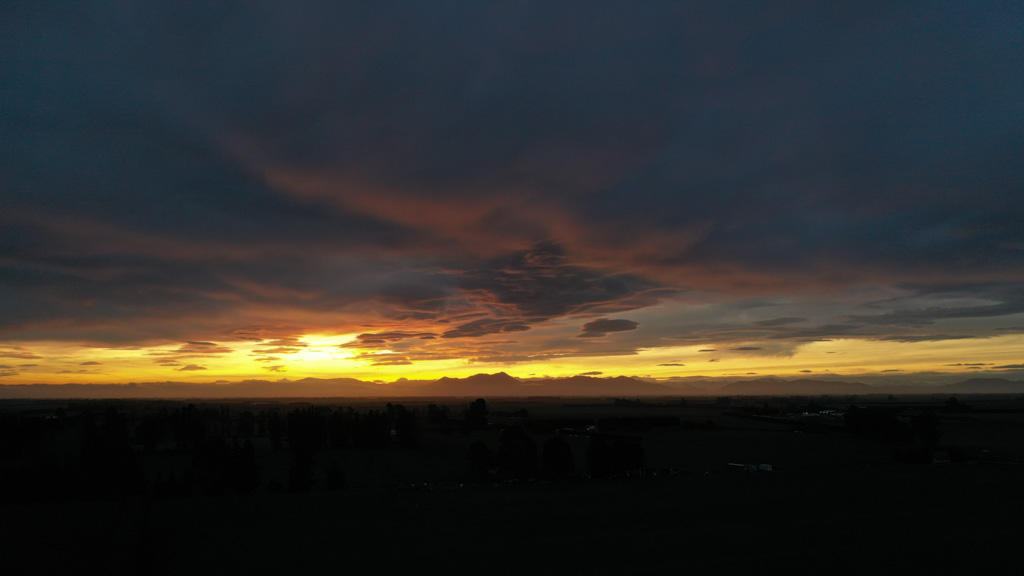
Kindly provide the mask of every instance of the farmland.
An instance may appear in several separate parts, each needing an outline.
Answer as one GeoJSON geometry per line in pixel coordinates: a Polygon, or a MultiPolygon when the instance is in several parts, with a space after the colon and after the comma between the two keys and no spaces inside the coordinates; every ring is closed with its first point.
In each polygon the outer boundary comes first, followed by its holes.
{"type": "Polygon", "coordinates": [[[771,398],[614,400],[610,399],[488,399],[485,423],[468,427],[472,400],[449,398],[403,402],[329,399],[253,400],[192,404],[190,414],[205,415],[201,441],[190,443],[169,429],[155,439],[139,433],[141,423],[185,413],[188,403],[138,401],[113,403],[20,402],[3,404],[5,438],[2,543],[11,572],[82,569],[109,573],[143,571],[160,574],[378,569],[390,572],[439,568],[457,573],[485,570],[494,574],[645,571],[684,566],[688,569],[737,570],[778,564],[953,571],[996,565],[1013,551],[1024,501],[1018,487],[1024,478],[1024,410],[1018,398],[1003,396],[929,398],[771,398]],[[339,409],[355,422],[407,418],[411,436],[399,436],[386,426],[386,437],[329,435],[317,443],[287,430],[302,426],[298,414],[338,415],[339,409]],[[133,464],[105,471],[83,464],[82,436],[103,432],[115,423],[122,425],[133,464]],[[841,421],[825,421],[807,408],[847,410],[854,405],[886,415],[909,436],[886,440],[854,433],[841,421]],[[595,475],[595,444],[606,441],[612,447],[629,444],[642,448],[642,465],[612,466],[595,475]],[[255,463],[253,483],[232,481],[240,474],[203,459],[212,443],[225,463],[246,452],[255,463]],[[546,448],[556,435],[571,449],[571,473],[546,472],[546,448]],[[535,464],[513,470],[509,429],[523,430],[535,464]],[[934,414],[939,439],[922,462],[921,413],[934,414]],[[239,427],[247,411],[257,420],[275,411],[287,428],[276,437],[258,424],[239,427]],[[43,428],[29,450],[10,436],[27,428],[43,428]],[[771,472],[731,473],[729,464],[771,465],[771,472]],[[493,460],[475,469],[469,454],[482,445],[493,460]],[[98,478],[122,487],[120,492],[99,485],[98,478]],[[123,475],[137,475],[138,483],[123,482],[123,475]]]}

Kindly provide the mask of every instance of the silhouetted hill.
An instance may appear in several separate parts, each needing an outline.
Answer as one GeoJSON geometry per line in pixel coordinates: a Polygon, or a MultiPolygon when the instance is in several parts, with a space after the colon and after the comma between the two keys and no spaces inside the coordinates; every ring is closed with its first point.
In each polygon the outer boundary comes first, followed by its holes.
{"type": "Polygon", "coordinates": [[[946,391],[959,393],[988,394],[1024,393],[1024,381],[1013,381],[1000,378],[974,378],[942,388],[946,391]]]}
{"type": "Polygon", "coordinates": [[[436,396],[477,396],[481,397],[496,396],[642,396],[678,394],[678,391],[670,387],[623,376],[611,378],[602,378],[583,376],[565,378],[534,380],[525,383],[503,372],[493,374],[478,374],[465,378],[456,378],[444,377],[430,384],[409,390],[417,395],[436,396]]]}
{"type": "Polygon", "coordinates": [[[537,387],[542,395],[561,396],[643,396],[659,395],[664,396],[678,394],[678,390],[662,385],[643,381],[623,376],[608,378],[601,378],[585,376],[575,376],[570,378],[553,379],[538,381],[537,387]]]}
{"type": "Polygon", "coordinates": [[[517,379],[503,372],[492,374],[481,373],[465,378],[459,378],[443,377],[428,385],[416,389],[417,394],[433,396],[517,396],[529,394],[529,388],[517,379]]]}
{"type": "Polygon", "coordinates": [[[945,394],[1024,394],[1024,382],[997,378],[975,378],[949,385],[886,385],[872,386],[857,382],[768,378],[732,382],[717,388],[696,388],[681,384],[671,386],[624,376],[608,377],[577,376],[566,378],[520,380],[504,372],[492,374],[481,373],[465,378],[444,377],[433,381],[399,381],[389,384],[369,382],[351,378],[314,378],[205,383],[159,382],[120,384],[71,384],[53,385],[33,384],[0,386],[0,398],[84,399],[141,398],[229,398],[394,397],[436,397],[561,396],[622,397],[692,395],[753,396],[789,395],[945,394]]]}
{"type": "Polygon", "coordinates": [[[715,394],[726,395],[740,395],[751,396],[774,395],[847,395],[869,394],[878,393],[877,389],[862,383],[837,381],[826,381],[805,379],[790,381],[772,378],[765,378],[754,380],[733,382],[717,390],[715,394]]]}
{"type": "Polygon", "coordinates": [[[258,380],[248,380],[230,383],[226,382],[212,383],[156,382],[121,384],[79,384],[45,385],[39,384],[0,386],[0,398],[87,398],[100,399],[123,398],[229,398],[252,397],[325,397],[370,396],[380,394],[383,390],[381,386],[349,378],[323,379],[305,378],[297,381],[283,380],[278,381],[258,380]]]}

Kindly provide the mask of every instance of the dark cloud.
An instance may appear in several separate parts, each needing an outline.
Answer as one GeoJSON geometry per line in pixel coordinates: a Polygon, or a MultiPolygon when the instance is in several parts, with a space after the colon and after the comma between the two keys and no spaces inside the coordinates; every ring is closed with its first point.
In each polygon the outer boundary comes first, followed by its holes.
{"type": "Polygon", "coordinates": [[[581,330],[585,332],[617,332],[635,330],[639,324],[633,321],[624,319],[598,319],[584,324],[581,330]]]}
{"type": "Polygon", "coordinates": [[[189,354],[187,355],[197,354],[208,355],[206,354],[217,355],[231,353],[233,349],[210,342],[188,342],[172,353],[176,355],[189,354]]]}
{"type": "Polygon", "coordinates": [[[662,363],[657,365],[659,366],[678,367],[682,367],[686,365],[685,364],[677,363],[662,363]]]}
{"type": "Polygon", "coordinates": [[[178,369],[178,371],[192,371],[207,370],[207,368],[205,367],[194,364],[188,364],[178,369]]]}
{"type": "MultiPolygon", "coordinates": [[[[152,363],[164,366],[179,366],[184,360],[199,358],[219,358],[234,351],[233,349],[218,345],[212,342],[196,341],[188,341],[175,350],[161,350],[145,353],[146,356],[155,357],[152,363]]],[[[190,370],[205,369],[194,364],[188,364],[180,370],[190,370]]]]}
{"type": "Polygon", "coordinates": [[[577,375],[579,376],[600,376],[604,373],[600,371],[591,371],[589,372],[584,372],[577,375]]]}
{"type": "Polygon", "coordinates": [[[781,326],[784,326],[795,323],[803,322],[807,320],[806,318],[796,317],[782,317],[768,320],[756,321],[753,324],[763,327],[769,328],[781,326]]]}
{"type": "Polygon", "coordinates": [[[765,349],[761,347],[757,347],[745,346],[746,347],[741,347],[733,348],[730,350],[737,351],[760,351],[765,349]]]}
{"type": "Polygon", "coordinates": [[[816,341],[818,340],[853,335],[870,335],[871,331],[866,331],[860,326],[856,324],[846,323],[839,323],[835,324],[827,324],[815,327],[793,330],[785,329],[769,336],[769,338],[776,339],[799,339],[816,341]]]}
{"type": "Polygon", "coordinates": [[[976,336],[964,335],[956,335],[934,334],[932,335],[902,335],[879,338],[879,340],[886,341],[891,341],[907,343],[936,341],[957,340],[976,338],[976,336]]]}
{"type": "Polygon", "coordinates": [[[593,310],[608,311],[623,311],[653,305],[664,293],[656,290],[657,286],[638,277],[622,274],[608,274],[597,270],[572,265],[563,248],[555,243],[542,243],[529,250],[522,251],[491,261],[484,268],[462,272],[458,278],[458,288],[488,308],[499,317],[511,317],[523,319],[544,319],[582,313],[593,310]]]}
{"type": "Polygon", "coordinates": [[[636,330],[639,324],[633,321],[624,319],[609,319],[603,318],[586,323],[581,328],[581,333],[576,336],[581,338],[596,337],[605,337],[607,333],[631,331],[636,330]]]}
{"type": "Polygon", "coordinates": [[[1024,364],[1013,364],[1009,365],[994,366],[993,369],[1003,370],[1006,369],[1024,369],[1024,364]]]}
{"type": "Polygon", "coordinates": [[[531,328],[517,320],[504,320],[489,318],[484,318],[463,324],[453,329],[444,332],[441,337],[446,339],[455,338],[478,337],[507,332],[517,332],[529,330],[531,328]]]}
{"type": "Polygon", "coordinates": [[[295,347],[279,346],[277,347],[261,349],[257,352],[263,354],[295,354],[303,351],[303,347],[295,347]]]}
{"type": "Polygon", "coordinates": [[[413,362],[406,357],[378,357],[372,360],[372,365],[377,366],[388,366],[407,365],[411,365],[413,362]]]}
{"type": "MultiPolygon", "coordinates": [[[[583,19],[560,5],[506,3],[205,3],[176,8],[111,0],[69,13],[43,2],[23,3],[5,19],[0,70],[5,79],[0,144],[5,159],[0,199],[0,340],[156,345],[191,342],[159,355],[169,362],[229,352],[211,344],[219,337],[264,344],[263,354],[292,353],[304,346],[287,338],[309,333],[358,333],[363,347],[412,346],[405,333],[441,340],[522,333],[551,320],[613,315],[647,308],[685,293],[713,301],[732,298],[749,314],[707,319],[682,341],[727,343],[848,337],[920,341],[919,328],[943,323],[928,332],[985,337],[1024,311],[1024,208],[1017,197],[1024,186],[1024,121],[1018,101],[1024,86],[1016,4],[866,3],[853,12],[824,3],[794,7],[701,1],[608,5],[583,19]],[[912,287],[913,297],[858,309],[856,291],[866,286],[912,287]],[[836,295],[837,312],[823,313],[822,295],[836,295]]],[[[25,348],[0,346],[0,358],[40,359],[25,348]]],[[[595,338],[615,331],[594,329],[579,335],[595,338]]]]}
{"type": "Polygon", "coordinates": [[[998,304],[971,306],[949,307],[936,307],[925,309],[910,309],[900,310],[879,315],[866,315],[852,316],[850,320],[872,324],[902,326],[921,326],[928,325],[940,320],[971,318],[987,318],[1014,315],[1024,313],[1024,296],[1018,296],[1014,301],[1004,302],[998,304]]]}
{"type": "Polygon", "coordinates": [[[718,350],[712,349],[701,349],[697,351],[700,352],[715,352],[718,350]]]}
{"type": "MultiPolygon", "coordinates": [[[[280,355],[298,354],[309,347],[308,343],[294,337],[278,337],[273,339],[261,339],[258,345],[250,355],[254,357],[254,362],[277,362],[281,360],[280,355]]],[[[280,366],[264,366],[263,369],[278,372],[284,371],[284,365],[280,366]]]]}
{"type": "Polygon", "coordinates": [[[19,346],[6,346],[0,345],[0,358],[30,359],[29,360],[41,359],[42,357],[34,354],[27,348],[19,346]]]}
{"type": "Polygon", "coordinates": [[[78,364],[82,366],[102,365],[102,363],[97,361],[88,361],[78,364]]]}
{"type": "Polygon", "coordinates": [[[261,343],[261,346],[280,347],[297,347],[301,348],[310,346],[309,344],[300,340],[297,338],[280,338],[275,340],[261,343]]]}
{"type": "Polygon", "coordinates": [[[366,333],[357,335],[356,340],[338,346],[342,348],[355,347],[361,348],[381,346],[391,343],[399,342],[406,339],[421,339],[434,338],[435,334],[428,332],[414,332],[392,331],[390,332],[366,333]]]}

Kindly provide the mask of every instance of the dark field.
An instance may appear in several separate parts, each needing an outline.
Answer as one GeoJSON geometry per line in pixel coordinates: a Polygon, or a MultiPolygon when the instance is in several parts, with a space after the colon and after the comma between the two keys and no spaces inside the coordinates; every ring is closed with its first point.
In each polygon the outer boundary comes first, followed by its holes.
{"type": "Polygon", "coordinates": [[[210,403],[193,405],[204,426],[192,440],[169,428],[154,437],[138,431],[163,413],[165,423],[181,426],[182,402],[3,403],[2,548],[6,573],[307,574],[372,570],[380,573],[593,574],[710,571],[714,573],[781,569],[791,572],[961,573],[1003,567],[1016,561],[1024,510],[1024,402],[1012,397],[970,398],[793,398],[653,400],[640,404],[602,399],[488,400],[487,425],[469,426],[468,399],[411,400],[389,410],[383,402],[329,400],[210,403]],[[403,435],[377,440],[369,436],[303,437],[296,432],[304,424],[288,413],[332,415],[338,406],[403,422],[403,435]],[[896,435],[864,433],[839,417],[803,415],[814,409],[847,410],[852,404],[885,415],[896,435]],[[594,422],[599,431],[559,425],[572,451],[572,472],[555,475],[545,468],[545,452],[555,424],[594,422]],[[613,466],[596,475],[595,442],[642,447],[642,467],[613,466]],[[256,482],[241,483],[203,456],[215,445],[225,462],[242,453],[245,440],[250,443],[256,482]],[[515,472],[503,429],[522,428],[534,447],[534,467],[515,472]],[[254,416],[275,412],[295,430],[282,432],[278,448],[269,432],[241,424],[247,410],[254,416]],[[474,467],[468,453],[480,441],[494,458],[487,467],[474,467]],[[85,436],[112,439],[116,429],[131,451],[117,451],[85,436]],[[772,472],[730,472],[728,464],[771,464],[772,472]]]}

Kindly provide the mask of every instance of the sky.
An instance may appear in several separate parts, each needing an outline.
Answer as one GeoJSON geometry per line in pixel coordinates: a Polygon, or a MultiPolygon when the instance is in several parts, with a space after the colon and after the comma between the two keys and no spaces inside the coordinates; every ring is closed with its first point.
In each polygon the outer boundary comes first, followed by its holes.
{"type": "Polygon", "coordinates": [[[1024,6],[1019,2],[587,2],[167,2],[10,0],[0,3],[4,32],[0,36],[0,385],[348,377],[386,382],[504,371],[519,378],[584,374],[654,378],[841,375],[904,378],[946,374],[1024,376],[1024,6]]]}

